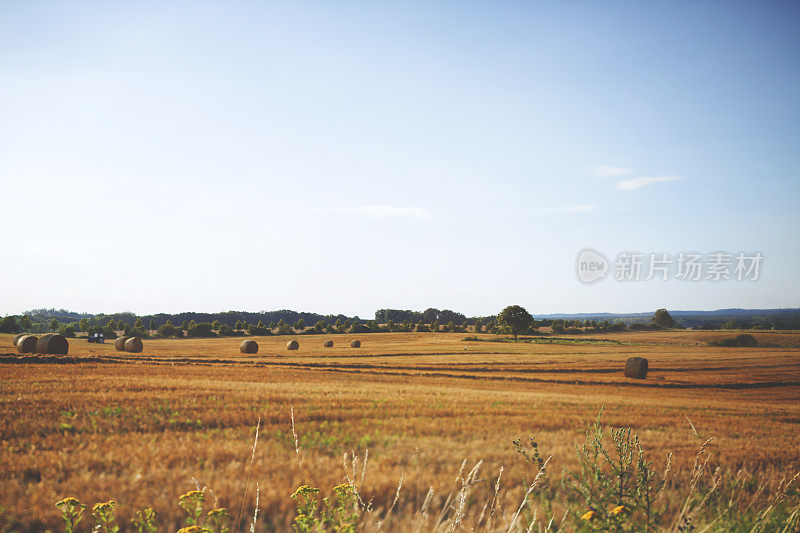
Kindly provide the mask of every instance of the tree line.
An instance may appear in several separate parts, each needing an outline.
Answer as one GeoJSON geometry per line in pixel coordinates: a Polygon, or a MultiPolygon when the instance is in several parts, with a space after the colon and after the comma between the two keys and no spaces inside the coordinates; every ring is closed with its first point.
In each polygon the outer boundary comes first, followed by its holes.
{"type": "MultiPolygon", "coordinates": [[[[124,335],[178,337],[257,335],[405,332],[416,331],[509,333],[511,329],[508,323],[499,320],[500,315],[467,318],[464,314],[445,309],[428,308],[424,311],[389,309],[379,309],[371,321],[344,315],[326,315],[285,310],[258,313],[231,311],[219,313],[201,313],[187,312],[174,314],[136,315],[132,313],[98,314],[75,313],[62,309],[35,309],[19,315],[10,315],[0,319],[0,333],[37,333],[57,332],[67,336],[74,336],[80,332],[92,334],[99,333],[110,339],[120,333],[124,335]]],[[[691,326],[697,329],[800,329],[800,311],[791,309],[787,310],[755,311],[749,316],[745,310],[724,310],[719,312],[726,321],[711,321],[705,313],[706,321],[701,323],[686,319],[682,312],[676,321],[665,309],[659,309],[651,319],[638,318],[634,320],[544,318],[537,320],[531,316],[529,323],[520,331],[526,334],[538,334],[541,327],[551,327],[553,332],[559,334],[668,328],[691,326]]]]}

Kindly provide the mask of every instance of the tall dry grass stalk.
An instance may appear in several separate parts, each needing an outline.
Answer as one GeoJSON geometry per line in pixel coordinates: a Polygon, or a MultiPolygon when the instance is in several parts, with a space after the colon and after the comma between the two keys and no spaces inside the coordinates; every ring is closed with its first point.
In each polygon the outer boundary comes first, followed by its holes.
{"type": "MultiPolygon", "coordinates": [[[[541,482],[546,471],[546,468],[551,458],[549,456],[544,462],[542,466],[537,473],[531,485],[526,491],[522,501],[510,524],[509,525],[507,531],[509,533],[513,530],[520,513],[527,502],[530,495],[541,482]]],[[[534,516],[533,522],[536,521],[534,516]]]]}
{"type": "Polygon", "coordinates": [[[256,493],[256,500],[254,513],[250,528],[250,533],[254,533],[255,529],[255,525],[257,521],[258,517],[259,510],[259,506],[260,488],[258,482],[256,485],[257,492],[256,493]]]}
{"type": "Polygon", "coordinates": [[[297,458],[299,467],[302,472],[303,460],[301,454],[299,440],[296,430],[295,423],[293,407],[290,408],[292,433],[294,438],[296,456],[297,458]]]}
{"type": "Polygon", "coordinates": [[[253,444],[246,482],[239,512],[236,523],[236,531],[239,531],[239,528],[244,511],[250,479],[251,479],[253,465],[259,436],[259,432],[261,421],[261,417],[259,417],[255,432],[255,436],[253,444]]]}

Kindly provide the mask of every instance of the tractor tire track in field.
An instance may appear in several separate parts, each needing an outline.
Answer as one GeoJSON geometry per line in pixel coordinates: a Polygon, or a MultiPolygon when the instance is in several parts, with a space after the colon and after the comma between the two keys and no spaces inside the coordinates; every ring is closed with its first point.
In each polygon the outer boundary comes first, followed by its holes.
{"type": "MultiPolygon", "coordinates": [[[[607,381],[576,379],[539,378],[524,376],[498,376],[490,373],[502,371],[529,374],[621,374],[621,370],[614,368],[567,368],[563,369],[545,368],[525,369],[457,368],[426,365],[414,366],[389,366],[369,364],[348,364],[278,361],[257,361],[199,358],[158,358],[142,356],[102,357],[50,356],[35,355],[29,356],[16,356],[12,354],[1,354],[0,363],[23,364],[127,364],[196,365],[209,366],[217,365],[245,366],[261,368],[278,367],[315,371],[410,378],[444,378],[477,381],[488,381],[518,383],[543,383],[573,385],[614,386],[666,389],[715,389],[740,390],[800,386],[799,380],[724,383],[694,383],[683,381],[657,382],[653,380],[641,381],[607,381]],[[452,373],[459,370],[464,373],[452,373]]],[[[723,370],[734,370],[742,368],[725,366],[677,369],[651,367],[650,372],[713,372],[723,370]]],[[[797,367],[800,375],[800,365],[786,363],[760,366],[761,369],[797,367]]]]}

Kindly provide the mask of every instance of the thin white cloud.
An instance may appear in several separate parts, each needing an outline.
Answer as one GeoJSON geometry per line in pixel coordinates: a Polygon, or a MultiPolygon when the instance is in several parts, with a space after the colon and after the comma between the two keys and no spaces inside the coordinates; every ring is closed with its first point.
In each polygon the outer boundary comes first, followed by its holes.
{"type": "Polygon", "coordinates": [[[562,206],[546,208],[545,211],[550,212],[575,213],[581,213],[593,211],[597,209],[597,205],[583,204],[579,204],[575,205],[567,206],[562,206]]]}
{"type": "Polygon", "coordinates": [[[636,178],[623,181],[617,183],[617,190],[630,191],[655,183],[678,181],[684,178],[677,176],[667,176],[665,177],[648,177],[636,178]]]}
{"type": "Polygon", "coordinates": [[[631,168],[624,167],[606,166],[595,166],[592,170],[595,175],[602,177],[614,177],[629,174],[633,171],[631,168]]]}
{"type": "Polygon", "coordinates": [[[340,209],[340,211],[369,218],[396,218],[425,219],[432,218],[432,214],[422,208],[416,207],[405,207],[385,205],[372,205],[370,206],[360,206],[340,209]]]}

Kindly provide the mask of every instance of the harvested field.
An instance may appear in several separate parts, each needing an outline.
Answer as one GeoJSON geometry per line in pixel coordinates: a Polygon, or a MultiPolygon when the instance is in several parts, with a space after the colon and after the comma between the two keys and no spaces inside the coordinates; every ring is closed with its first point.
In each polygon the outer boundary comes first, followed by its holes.
{"type": "MultiPolygon", "coordinates": [[[[323,348],[321,337],[302,337],[299,350],[287,354],[285,336],[257,337],[259,354],[240,354],[240,338],[147,341],[141,354],[117,353],[112,343],[92,344],[72,338],[66,364],[53,364],[53,359],[15,354],[11,335],[0,335],[0,486],[0,504],[4,518],[15,517],[31,531],[59,524],[54,502],[68,495],[89,503],[116,498],[120,517],[130,518],[134,510],[153,505],[165,525],[178,526],[177,497],[198,484],[210,487],[222,506],[239,509],[256,422],[262,420],[247,507],[252,515],[255,481],[259,482],[263,524],[283,530],[292,519],[290,493],[304,482],[327,490],[344,481],[343,454],[353,451],[362,459],[367,448],[370,458],[361,491],[378,505],[390,504],[402,472],[405,506],[419,506],[429,487],[434,486],[434,502],[443,503],[464,458],[472,464],[483,458],[483,478],[495,478],[501,465],[505,467],[501,508],[512,513],[521,499],[523,479],[530,481],[530,467],[516,456],[510,440],[535,433],[543,454],[551,457],[552,472],[576,467],[575,445],[582,441],[585,424],[605,405],[604,421],[614,426],[629,426],[639,433],[650,456],[660,462],[672,451],[675,475],[688,470],[699,445],[685,416],[703,437],[716,436],[711,446],[714,464],[735,470],[742,468],[765,479],[800,468],[800,351],[795,347],[799,334],[782,336],[779,348],[719,348],[696,344],[699,332],[641,332],[598,336],[622,343],[578,345],[463,341],[465,334],[363,334],[361,350],[351,350],[347,335],[334,336],[334,348],[323,348]],[[635,355],[649,360],[647,380],[625,379],[624,362],[635,355]],[[303,466],[298,460],[289,418],[293,408],[303,466]]],[[[478,489],[491,492],[487,481],[478,489]]]]}

